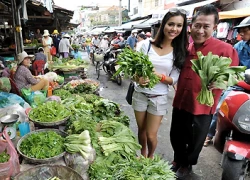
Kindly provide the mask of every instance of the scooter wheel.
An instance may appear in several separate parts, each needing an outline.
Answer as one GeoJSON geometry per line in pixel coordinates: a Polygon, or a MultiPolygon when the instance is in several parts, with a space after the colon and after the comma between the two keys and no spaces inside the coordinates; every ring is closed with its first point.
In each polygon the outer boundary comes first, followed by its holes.
{"type": "Polygon", "coordinates": [[[116,81],[118,85],[121,85],[122,83],[122,78],[120,74],[118,74],[116,78],[116,81]]]}

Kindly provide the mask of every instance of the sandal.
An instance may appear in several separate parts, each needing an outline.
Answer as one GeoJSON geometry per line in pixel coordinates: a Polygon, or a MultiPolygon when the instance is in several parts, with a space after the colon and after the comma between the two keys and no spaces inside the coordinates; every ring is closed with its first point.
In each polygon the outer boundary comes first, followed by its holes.
{"type": "Polygon", "coordinates": [[[206,138],[203,146],[206,147],[210,144],[212,144],[212,137],[208,137],[208,135],[206,138]]]}

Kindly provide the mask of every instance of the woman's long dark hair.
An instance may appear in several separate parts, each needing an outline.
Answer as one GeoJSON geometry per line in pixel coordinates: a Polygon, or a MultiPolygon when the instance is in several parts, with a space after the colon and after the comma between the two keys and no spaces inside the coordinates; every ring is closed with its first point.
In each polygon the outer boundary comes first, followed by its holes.
{"type": "Polygon", "coordinates": [[[177,37],[173,39],[172,43],[173,49],[174,60],[173,64],[179,69],[182,69],[185,59],[188,53],[187,49],[188,45],[187,32],[187,20],[186,15],[181,12],[180,10],[176,10],[175,12],[171,12],[171,8],[170,11],[167,13],[166,14],[163,19],[159,29],[156,35],[156,37],[152,44],[159,48],[163,48],[161,46],[164,40],[165,35],[164,34],[164,28],[167,22],[171,17],[178,16],[182,16],[184,20],[183,27],[181,32],[177,37]]]}

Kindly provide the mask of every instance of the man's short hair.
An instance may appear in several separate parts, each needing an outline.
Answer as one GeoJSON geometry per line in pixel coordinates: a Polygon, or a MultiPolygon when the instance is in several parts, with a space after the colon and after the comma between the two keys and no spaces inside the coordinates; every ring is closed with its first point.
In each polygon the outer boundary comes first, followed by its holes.
{"type": "Polygon", "coordinates": [[[219,15],[217,9],[214,5],[210,4],[206,5],[200,8],[196,14],[192,17],[192,23],[196,20],[198,16],[203,15],[207,16],[208,15],[214,15],[214,23],[217,24],[218,24],[219,20],[219,15]]]}

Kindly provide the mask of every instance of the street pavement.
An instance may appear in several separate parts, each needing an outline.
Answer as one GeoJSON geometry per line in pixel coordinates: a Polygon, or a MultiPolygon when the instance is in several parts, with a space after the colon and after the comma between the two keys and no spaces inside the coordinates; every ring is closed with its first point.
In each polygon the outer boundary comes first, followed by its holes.
{"type": "MultiPolygon", "coordinates": [[[[198,164],[193,167],[193,171],[190,175],[186,180],[220,180],[221,178],[222,169],[220,165],[221,158],[221,154],[211,145],[203,148],[199,158],[198,164]]],[[[123,79],[122,85],[120,86],[108,79],[108,77],[102,69],[99,80],[101,85],[100,86],[100,96],[104,97],[113,101],[120,104],[121,108],[130,118],[130,127],[137,136],[137,127],[134,115],[133,110],[130,105],[126,102],[125,98],[126,94],[130,81],[127,79],[123,79]]],[[[173,152],[172,147],[170,141],[170,130],[172,111],[172,103],[174,95],[174,91],[171,87],[168,97],[169,102],[168,105],[168,113],[164,118],[160,127],[158,134],[158,143],[157,148],[155,153],[159,155],[166,160],[170,162],[173,160],[173,152]]],[[[96,75],[94,66],[90,64],[87,70],[87,77],[92,79],[96,79],[97,75],[96,75]]],[[[86,52],[83,52],[83,59],[89,61],[86,52]]]]}

